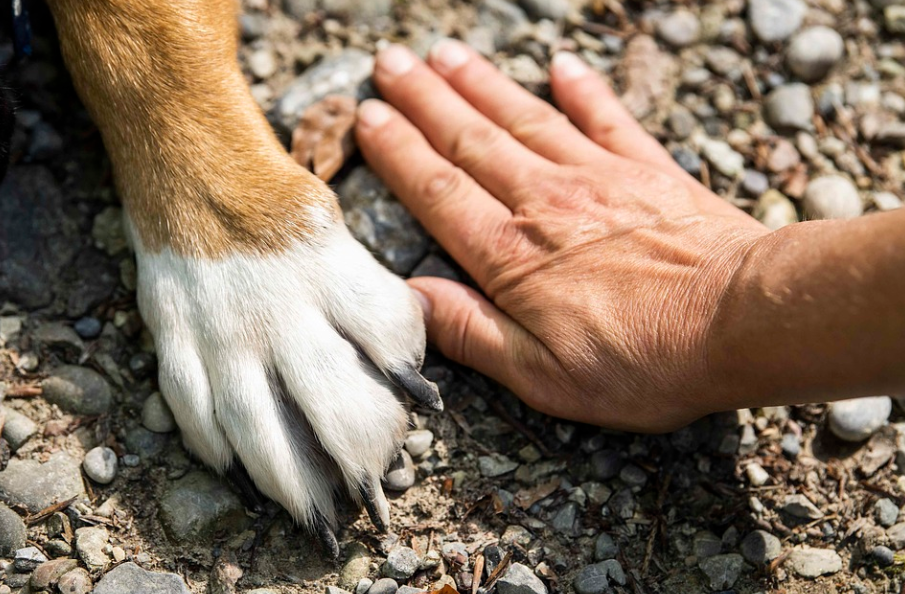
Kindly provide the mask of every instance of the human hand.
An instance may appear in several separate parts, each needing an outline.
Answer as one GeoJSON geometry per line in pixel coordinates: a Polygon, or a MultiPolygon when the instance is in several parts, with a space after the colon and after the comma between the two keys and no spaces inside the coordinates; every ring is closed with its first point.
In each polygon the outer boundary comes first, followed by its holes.
{"type": "Polygon", "coordinates": [[[375,99],[362,104],[356,136],[367,160],[390,188],[481,287],[483,295],[459,283],[437,278],[412,278],[409,285],[424,296],[429,339],[447,356],[500,381],[535,409],[557,416],[626,430],[663,431],[677,428],[707,413],[732,407],[723,400],[725,386],[715,386],[710,332],[722,299],[753,246],[770,231],[686,175],[658,142],[631,117],[605,82],[573,54],[557,54],[551,69],[552,94],[565,115],[520,87],[459,41],[443,41],[432,51],[427,65],[402,46],[391,46],[378,55],[374,80],[391,107],[375,99]]]}

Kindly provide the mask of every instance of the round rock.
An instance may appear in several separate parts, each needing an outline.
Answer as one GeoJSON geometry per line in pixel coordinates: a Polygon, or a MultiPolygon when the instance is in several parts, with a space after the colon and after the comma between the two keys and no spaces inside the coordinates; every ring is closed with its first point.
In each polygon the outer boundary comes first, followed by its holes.
{"type": "Polygon", "coordinates": [[[745,537],[742,541],[740,547],[741,552],[744,558],[751,563],[757,565],[764,564],[776,558],[780,555],[782,547],[779,539],[773,535],[763,530],[756,530],[745,537]]]}
{"type": "Polygon", "coordinates": [[[395,594],[399,587],[397,582],[391,578],[381,578],[374,582],[367,591],[367,594],[395,594]]]}
{"type": "Polygon", "coordinates": [[[814,104],[809,87],[802,83],[791,83],[779,87],[773,90],[767,97],[764,104],[764,118],[769,125],[778,131],[795,130],[808,130],[812,128],[812,119],[814,115],[814,104]]]}
{"type": "Polygon", "coordinates": [[[155,391],[144,401],[142,412],[142,424],[148,429],[156,433],[168,433],[176,430],[177,426],[173,414],[164,399],[161,393],[155,391]]]}
{"type": "Polygon", "coordinates": [[[786,59],[789,68],[797,77],[806,82],[812,82],[822,79],[842,57],[844,52],[844,44],[842,36],[833,29],[823,26],[816,26],[804,30],[795,35],[788,47],[786,59]]]}
{"type": "Polygon", "coordinates": [[[415,481],[415,472],[413,462],[411,457],[407,451],[403,449],[391,464],[384,479],[384,484],[387,489],[400,492],[405,491],[411,487],[415,481]]]}
{"type": "Polygon", "coordinates": [[[9,557],[13,555],[15,551],[25,547],[26,535],[26,529],[23,521],[19,515],[4,504],[0,503],[0,557],[9,557]]]}
{"type": "Polygon", "coordinates": [[[433,433],[428,430],[412,430],[407,435],[404,444],[405,448],[413,458],[418,458],[428,451],[433,441],[434,437],[433,433]]]}
{"type": "Polygon", "coordinates": [[[700,569],[708,576],[711,590],[723,590],[732,588],[739,577],[744,566],[744,561],[741,555],[734,554],[729,554],[719,555],[705,559],[700,564],[700,569]]]}
{"type": "Polygon", "coordinates": [[[878,522],[882,526],[887,528],[893,526],[897,521],[899,513],[899,509],[894,502],[887,498],[884,498],[877,501],[874,507],[874,512],[878,522]]]}
{"type": "Polygon", "coordinates": [[[513,563],[497,583],[497,590],[499,594],[547,594],[548,590],[544,583],[525,565],[518,563],[513,563]]]}
{"type": "Polygon", "coordinates": [[[790,200],[779,191],[770,189],[761,195],[756,204],[752,214],[758,220],[770,229],[775,231],[785,226],[798,222],[798,214],[794,205],[790,200]]]}
{"type": "Polygon", "coordinates": [[[412,548],[400,546],[391,551],[381,569],[381,573],[386,577],[401,580],[406,580],[412,577],[418,569],[420,565],[420,557],[412,548]]]}
{"type": "Polygon", "coordinates": [[[835,550],[825,549],[806,548],[794,549],[789,555],[784,566],[801,577],[808,578],[814,578],[824,575],[828,575],[836,573],[842,569],[842,559],[835,550]]]}
{"type": "Polygon", "coordinates": [[[109,385],[103,377],[91,369],[77,366],[64,366],[54,371],[52,375],[44,381],[42,385],[44,398],[68,412],[86,415],[98,415],[107,413],[112,403],[112,393],[109,385]]]}
{"type": "Polygon", "coordinates": [[[601,533],[598,537],[595,543],[595,560],[600,561],[608,560],[614,558],[618,552],[618,546],[610,536],[605,533],[601,533]]]}
{"type": "Polygon", "coordinates": [[[116,476],[118,468],[117,456],[113,450],[107,447],[98,446],[92,449],[87,453],[83,462],[83,468],[87,476],[97,483],[104,484],[108,484],[113,481],[116,476]]]}
{"type": "Polygon", "coordinates": [[[700,39],[701,31],[701,25],[699,19],[691,11],[680,9],[660,19],[657,25],[657,32],[660,37],[669,44],[677,48],[681,48],[695,43],[700,39]]]}
{"type": "Polygon", "coordinates": [[[143,569],[130,561],[118,566],[104,575],[94,590],[94,594],[121,594],[127,592],[145,592],[151,594],[191,594],[181,577],[173,573],[151,572],[143,569]]]}
{"type": "Polygon", "coordinates": [[[829,428],[833,434],[844,441],[857,442],[865,440],[880,428],[885,425],[892,410],[892,400],[887,396],[860,398],[832,403],[829,410],[828,419],[829,428]]]}
{"type": "Polygon", "coordinates": [[[847,178],[837,175],[828,175],[813,180],[807,185],[803,198],[805,216],[810,219],[850,219],[860,216],[863,212],[863,203],[856,187],[847,178]]]}
{"type": "Polygon", "coordinates": [[[807,10],[806,4],[801,0],[750,0],[748,6],[748,18],[752,30],[760,41],[770,43],[784,40],[791,36],[800,27],[807,10]]]}
{"type": "Polygon", "coordinates": [[[870,553],[872,558],[882,567],[888,567],[894,564],[895,560],[893,551],[887,547],[883,546],[875,546],[870,553]]]}

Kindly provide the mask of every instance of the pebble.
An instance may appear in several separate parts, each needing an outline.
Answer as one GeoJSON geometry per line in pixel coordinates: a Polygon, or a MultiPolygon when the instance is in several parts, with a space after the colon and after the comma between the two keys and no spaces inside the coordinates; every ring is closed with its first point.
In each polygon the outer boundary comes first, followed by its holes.
{"type": "Polygon", "coordinates": [[[5,343],[15,341],[19,338],[21,331],[24,317],[19,316],[0,316],[0,346],[3,346],[5,343]]]}
{"type": "Polygon", "coordinates": [[[118,466],[117,457],[114,451],[107,447],[98,446],[92,449],[87,453],[83,462],[83,467],[86,475],[94,481],[100,484],[108,484],[114,480],[117,474],[118,466]]]}
{"type": "Polygon", "coordinates": [[[897,521],[899,513],[899,509],[894,502],[887,498],[882,498],[875,503],[874,512],[878,522],[880,525],[887,528],[893,526],[897,521]]]}
{"type": "Polygon", "coordinates": [[[756,565],[761,565],[769,562],[778,557],[781,553],[782,548],[781,541],[775,536],[763,530],[757,530],[745,536],[740,545],[740,551],[744,558],[749,562],[756,565]]]}
{"type": "Polygon", "coordinates": [[[370,168],[362,166],[353,170],[337,188],[346,223],[355,238],[369,249],[382,262],[397,274],[408,275],[425,256],[430,246],[430,241],[424,230],[403,205],[392,195],[387,187],[370,168]]]}
{"type": "Polygon", "coordinates": [[[657,32],[660,37],[669,44],[677,48],[681,48],[695,43],[700,39],[701,33],[701,24],[697,16],[689,10],[679,9],[660,19],[657,25],[657,32]]]}
{"type": "Polygon", "coordinates": [[[37,567],[32,575],[30,582],[33,589],[40,590],[49,589],[57,584],[63,575],[77,568],[79,562],[74,559],[59,559],[46,562],[37,567]]]}
{"type": "Polygon", "coordinates": [[[702,559],[714,556],[720,554],[722,547],[722,540],[711,532],[702,530],[697,532],[693,537],[692,546],[693,553],[698,559],[702,559]]]}
{"type": "Polygon", "coordinates": [[[391,578],[382,578],[375,581],[368,590],[368,594],[395,594],[398,590],[399,587],[397,582],[391,578]]]}
{"type": "Polygon", "coordinates": [[[577,503],[569,501],[560,508],[555,515],[551,523],[552,526],[555,531],[564,534],[571,535],[575,530],[576,521],[578,516],[579,508],[577,503]]]}
{"type": "Polygon", "coordinates": [[[903,201],[897,196],[890,192],[875,192],[872,197],[873,202],[879,211],[886,211],[895,210],[903,207],[903,201]]]}
{"type": "Polygon", "coordinates": [[[32,459],[11,459],[5,471],[0,472],[0,496],[8,503],[17,503],[25,506],[32,512],[37,512],[58,502],[84,495],[84,486],[78,461],[65,452],[56,452],[44,465],[32,459]]]}
{"type": "Polygon", "coordinates": [[[44,544],[44,548],[47,553],[56,558],[65,557],[70,557],[72,554],[72,548],[70,544],[60,539],[53,539],[48,541],[44,544]]]}
{"type": "Polygon", "coordinates": [[[122,594],[127,592],[131,593],[166,594],[190,594],[182,578],[175,573],[151,572],[143,569],[134,563],[128,562],[118,566],[104,575],[95,588],[93,594],[122,594]]]}
{"type": "Polygon", "coordinates": [[[498,477],[513,471],[519,466],[518,462],[512,460],[506,456],[501,454],[494,453],[487,456],[482,456],[478,458],[478,467],[482,476],[490,478],[498,477]]]}
{"type": "Polygon", "coordinates": [[[734,553],[718,555],[702,560],[699,564],[700,568],[708,578],[711,590],[722,590],[732,588],[740,576],[744,565],[744,560],[741,555],[734,553]]]}
{"type": "Polygon", "coordinates": [[[372,54],[356,48],[349,48],[336,55],[325,58],[313,67],[309,68],[290,85],[275,107],[276,116],[287,132],[293,130],[305,109],[328,95],[340,95],[351,96],[362,99],[370,94],[365,83],[372,73],[374,62],[372,54]]]}
{"type": "Polygon", "coordinates": [[[554,21],[558,21],[566,18],[570,11],[570,5],[568,0],[518,0],[521,7],[531,16],[537,19],[549,19],[554,21]]]}
{"type": "Polygon", "coordinates": [[[354,590],[355,594],[367,594],[374,583],[374,581],[366,577],[359,579],[359,581],[354,590]]]}
{"type": "Polygon", "coordinates": [[[744,156],[732,149],[730,145],[724,141],[701,138],[699,141],[701,152],[705,159],[720,173],[730,178],[735,178],[741,176],[744,172],[744,156]]]}
{"type": "Polygon", "coordinates": [[[635,499],[630,489],[622,489],[615,494],[608,502],[608,506],[613,513],[618,517],[626,520],[633,518],[636,505],[635,499]]]}
{"type": "Polygon", "coordinates": [[[156,433],[168,433],[177,429],[177,425],[173,414],[160,392],[154,392],[145,400],[142,410],[142,424],[149,430],[156,433]]]}
{"type": "Polygon", "coordinates": [[[678,105],[673,108],[668,117],[667,122],[677,140],[683,140],[689,137],[692,133],[697,122],[696,118],[692,112],[681,105],[678,105]]]}
{"type": "Polygon", "coordinates": [[[381,568],[381,574],[386,577],[403,580],[411,578],[418,569],[421,561],[419,556],[412,548],[401,546],[392,550],[387,557],[386,561],[381,568]]]}
{"type": "Polygon", "coordinates": [[[770,171],[776,173],[780,173],[793,168],[800,164],[801,160],[801,156],[795,147],[793,143],[785,139],[780,138],[777,141],[767,160],[767,166],[770,171]]]}
{"type": "Polygon", "coordinates": [[[384,479],[384,484],[386,488],[392,491],[402,492],[414,485],[416,476],[413,461],[407,450],[402,449],[397,457],[390,465],[384,479]]]}
{"type": "Polygon", "coordinates": [[[891,527],[886,530],[886,535],[890,545],[893,549],[898,550],[905,548],[905,522],[901,522],[891,527]]]}
{"type": "MultiPolygon", "coordinates": [[[[577,594],[604,594],[611,592],[610,585],[610,567],[604,564],[609,562],[602,562],[588,566],[581,570],[574,579],[573,584],[574,589],[577,594]]],[[[610,562],[615,562],[615,560],[611,560],[610,562]]]]}
{"type": "Polygon", "coordinates": [[[102,324],[98,319],[91,317],[83,317],[76,322],[73,327],[79,336],[84,339],[92,339],[98,337],[102,330],[102,324]]]}
{"type": "Polygon", "coordinates": [[[426,590],[409,586],[405,585],[407,586],[402,586],[397,590],[397,594],[419,594],[426,593],[426,590]]]}
{"type": "Polygon", "coordinates": [[[14,557],[13,564],[17,572],[31,572],[41,564],[49,561],[46,557],[40,550],[32,546],[19,549],[14,552],[14,557]]]}
{"type": "Polygon", "coordinates": [[[755,463],[751,463],[746,468],[746,474],[751,485],[755,487],[760,487],[767,483],[770,477],[766,470],[759,464],[755,463]]]}
{"type": "Polygon", "coordinates": [[[85,415],[100,415],[109,411],[113,401],[111,389],[106,380],[98,373],[88,368],[76,366],[65,366],[57,369],[42,384],[44,398],[49,402],[68,412],[85,415]]]}
{"type": "Polygon", "coordinates": [[[460,542],[452,542],[450,543],[445,543],[441,548],[441,554],[444,560],[453,565],[464,565],[467,563],[469,556],[466,545],[460,542]]]}
{"type": "Polygon", "coordinates": [[[799,494],[786,496],[781,509],[786,513],[794,517],[812,520],[821,519],[824,515],[806,496],[799,494]]]}
{"type": "Polygon", "coordinates": [[[681,146],[672,150],[671,154],[674,160],[683,170],[692,175],[695,176],[699,175],[701,170],[701,159],[696,153],[686,147],[681,147],[681,146]]]}
{"type": "Polygon", "coordinates": [[[894,552],[886,546],[875,546],[870,552],[871,557],[882,567],[888,567],[894,564],[895,561],[894,552]]]}
{"type": "Polygon", "coordinates": [[[545,584],[527,567],[520,563],[512,563],[507,571],[497,582],[497,588],[498,594],[547,594],[548,590],[545,584]]]}
{"type": "Polygon", "coordinates": [[[843,56],[844,50],[844,42],[842,36],[833,29],[823,26],[814,26],[806,29],[796,34],[790,43],[786,55],[786,60],[790,70],[800,79],[805,82],[814,82],[823,78],[843,56]]]}
{"type": "Polygon", "coordinates": [[[591,457],[591,473],[594,479],[600,481],[605,481],[613,478],[617,476],[625,464],[625,462],[621,454],[615,450],[601,450],[594,453],[591,457]]]}
{"type": "Polygon", "coordinates": [[[741,182],[741,187],[748,195],[757,198],[769,190],[769,179],[764,173],[751,169],[746,169],[741,182]]]}
{"type": "Polygon", "coordinates": [[[267,48],[261,48],[252,52],[248,58],[248,65],[249,69],[254,76],[259,79],[266,79],[272,76],[278,70],[278,65],[276,57],[271,49],[267,48]]]}
{"type": "Polygon", "coordinates": [[[771,127],[779,131],[794,130],[808,130],[812,128],[812,121],[814,114],[814,104],[809,87],[802,83],[790,83],[779,87],[770,92],[764,103],[764,119],[771,127]]]}
{"type": "Polygon", "coordinates": [[[143,426],[135,426],[126,433],[124,443],[128,451],[137,455],[142,459],[149,459],[159,455],[165,448],[169,441],[168,435],[151,432],[143,426]]]}
{"type": "Polygon", "coordinates": [[[508,525],[504,531],[500,539],[501,543],[505,545],[516,545],[522,548],[528,547],[534,537],[531,532],[522,526],[516,525],[508,525]]]}
{"type": "Polygon", "coordinates": [[[368,549],[358,543],[353,543],[346,551],[346,561],[340,571],[339,580],[339,586],[350,589],[356,588],[362,579],[366,579],[370,572],[371,559],[368,549]]]}
{"type": "Polygon", "coordinates": [[[752,214],[759,221],[769,228],[774,231],[786,226],[798,222],[798,214],[794,205],[788,198],[778,191],[771,189],[761,195],[756,204],[752,214]]]}
{"type": "Polygon", "coordinates": [[[785,40],[798,30],[807,11],[807,5],[801,0],[750,0],[748,7],[748,18],[752,30],[759,40],[766,43],[770,43],[785,40]]]}
{"type": "Polygon", "coordinates": [[[92,571],[103,569],[111,560],[105,549],[109,542],[109,536],[106,529],[102,526],[94,526],[90,527],[79,528],[75,532],[75,548],[78,556],[88,569],[92,571]]]}
{"type": "Polygon", "coordinates": [[[352,594],[344,589],[340,588],[336,586],[331,586],[327,585],[325,589],[325,594],[352,594]]]}
{"type": "Polygon", "coordinates": [[[884,21],[886,29],[891,33],[902,35],[905,34],[905,5],[889,5],[884,10],[884,21]]]}
{"type": "Polygon", "coordinates": [[[878,396],[841,401],[830,404],[828,415],[828,423],[830,431],[840,439],[851,442],[859,442],[865,440],[886,424],[892,410],[892,400],[886,396],[878,396]]]}
{"type": "Polygon", "coordinates": [[[413,458],[418,458],[427,452],[430,448],[434,438],[433,433],[429,430],[413,430],[408,433],[404,443],[404,447],[413,458]]]}
{"type": "Polygon", "coordinates": [[[620,480],[628,486],[640,488],[646,484],[648,479],[647,475],[643,469],[633,464],[628,464],[620,471],[619,476],[620,480]]]}
{"type": "Polygon", "coordinates": [[[848,179],[838,175],[828,175],[813,180],[807,185],[803,198],[803,203],[805,214],[809,219],[848,219],[860,216],[863,212],[863,203],[856,187],[848,179]]]}
{"type": "Polygon", "coordinates": [[[21,517],[14,511],[1,502],[0,505],[0,558],[12,556],[15,551],[24,547],[26,539],[26,530],[25,525],[21,517]]]}
{"type": "Polygon", "coordinates": [[[12,451],[16,451],[23,445],[37,432],[38,428],[37,424],[29,418],[15,410],[8,408],[4,408],[6,417],[2,427],[2,436],[8,443],[12,451]]]}
{"type": "Polygon", "coordinates": [[[793,459],[799,455],[801,451],[801,446],[800,441],[797,435],[790,433],[783,434],[781,441],[781,448],[785,455],[793,459]]]}
{"type": "MultiPolygon", "coordinates": [[[[90,592],[98,592],[92,590],[92,582],[89,574],[84,568],[76,568],[60,577],[58,584],[59,591],[66,594],[87,594],[90,592]]],[[[152,594],[165,594],[155,590],[152,594]]]]}
{"type": "Polygon", "coordinates": [[[594,556],[595,560],[600,561],[614,559],[619,551],[619,547],[609,535],[605,533],[601,533],[597,538],[595,544],[595,551],[594,556]]]}
{"type": "Polygon", "coordinates": [[[195,471],[170,484],[160,501],[158,515],[165,530],[174,540],[181,541],[197,538],[201,539],[218,529],[228,529],[239,532],[248,522],[243,506],[236,494],[216,478],[205,472],[195,471]]]}
{"type": "Polygon", "coordinates": [[[835,550],[804,547],[795,549],[791,552],[783,565],[801,578],[814,578],[824,575],[834,574],[842,569],[842,559],[835,550]]]}

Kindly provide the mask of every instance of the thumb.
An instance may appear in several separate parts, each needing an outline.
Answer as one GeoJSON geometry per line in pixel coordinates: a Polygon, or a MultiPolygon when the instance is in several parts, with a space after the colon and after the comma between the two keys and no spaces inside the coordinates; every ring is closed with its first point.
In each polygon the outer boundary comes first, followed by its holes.
{"type": "Polygon", "coordinates": [[[448,358],[473,369],[504,384],[517,394],[526,395],[529,381],[524,372],[524,354],[533,350],[536,339],[516,322],[478,292],[460,283],[440,278],[420,277],[407,280],[424,307],[428,339],[448,358]]]}

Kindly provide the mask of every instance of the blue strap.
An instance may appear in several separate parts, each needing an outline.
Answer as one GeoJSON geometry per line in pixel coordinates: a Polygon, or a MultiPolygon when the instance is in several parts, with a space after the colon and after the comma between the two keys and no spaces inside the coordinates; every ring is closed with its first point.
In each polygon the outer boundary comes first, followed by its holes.
{"type": "Polygon", "coordinates": [[[31,44],[32,36],[30,20],[27,5],[28,0],[12,0],[13,38],[15,53],[18,58],[32,55],[32,46],[31,44]]]}

